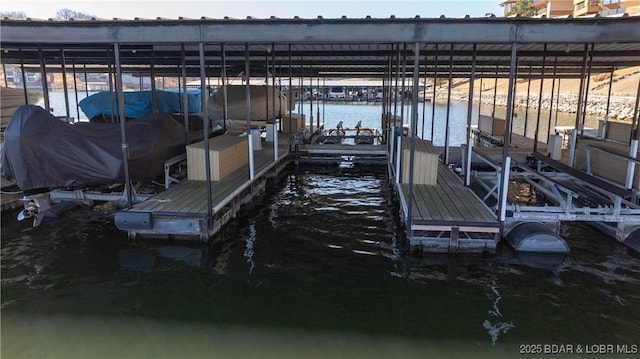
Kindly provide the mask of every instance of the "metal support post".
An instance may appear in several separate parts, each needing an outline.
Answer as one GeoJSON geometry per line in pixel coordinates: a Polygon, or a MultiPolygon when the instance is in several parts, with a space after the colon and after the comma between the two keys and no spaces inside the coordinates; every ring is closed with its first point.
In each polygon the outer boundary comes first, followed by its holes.
{"type": "MultiPolygon", "coordinates": [[[[412,224],[412,213],[413,191],[414,178],[415,144],[417,133],[417,131],[412,130],[411,133],[410,145],[409,172],[408,185],[409,183],[408,195],[407,222],[406,227],[408,231],[408,234],[410,241],[413,237],[412,224]]],[[[413,75],[412,98],[411,125],[412,129],[417,127],[418,117],[418,95],[420,55],[420,43],[416,43],[414,50],[414,64],[413,75]]]]}
{"type": "Polygon", "coordinates": [[[472,142],[472,135],[471,126],[473,107],[474,86],[476,66],[476,56],[477,44],[474,44],[473,47],[472,64],[470,77],[469,82],[469,94],[468,107],[467,118],[466,137],[467,135],[466,155],[463,154],[462,158],[465,158],[464,168],[463,168],[465,177],[464,182],[465,186],[470,186],[471,168],[471,156],[473,143],[472,142]]]}
{"type": "Polygon", "coordinates": [[[537,152],[538,141],[539,137],[539,128],[541,115],[542,101],[543,87],[545,74],[546,60],[546,55],[547,45],[545,42],[543,50],[542,66],[541,71],[540,84],[538,96],[538,104],[536,125],[534,134],[533,153],[537,152]]]}
{"type": "Polygon", "coordinates": [[[507,198],[507,190],[510,171],[510,163],[509,152],[510,140],[509,142],[511,125],[512,119],[512,115],[511,111],[514,94],[513,92],[515,77],[517,54],[517,43],[512,43],[511,50],[508,93],[506,111],[504,143],[502,161],[501,183],[499,205],[500,221],[504,222],[505,218],[507,198]]]}
{"type": "Polygon", "coordinates": [[[246,81],[245,85],[246,107],[247,141],[248,142],[249,176],[250,180],[253,180],[255,176],[254,162],[253,143],[251,132],[251,123],[250,116],[251,112],[250,103],[250,62],[249,43],[245,43],[245,75],[246,81]]]}
{"type": "MultiPolygon", "coordinates": [[[[211,183],[211,171],[209,137],[210,130],[209,127],[209,123],[207,103],[206,88],[205,50],[204,43],[200,42],[199,47],[200,74],[201,86],[202,115],[204,139],[205,171],[205,177],[208,184],[211,183]]],[[[213,214],[212,190],[210,185],[206,185],[207,205],[207,214],[208,228],[212,226],[213,214]]]]}
{"type": "Polygon", "coordinates": [[[129,161],[129,155],[125,121],[124,91],[121,68],[119,43],[114,43],[114,52],[116,76],[116,86],[118,105],[121,134],[121,143],[124,166],[124,183],[125,187],[124,194],[127,204],[127,208],[132,208],[132,190],[130,178],[129,161]]]}

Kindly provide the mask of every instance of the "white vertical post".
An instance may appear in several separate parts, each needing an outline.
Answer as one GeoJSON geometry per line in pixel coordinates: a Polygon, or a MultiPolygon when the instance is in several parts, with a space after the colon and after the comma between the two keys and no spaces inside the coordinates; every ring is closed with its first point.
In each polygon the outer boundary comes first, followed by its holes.
{"type": "MultiPolygon", "coordinates": [[[[395,149],[395,123],[389,127],[390,121],[387,121],[389,128],[389,134],[388,139],[389,137],[389,163],[393,165],[394,159],[393,153],[395,149]]],[[[391,117],[390,113],[387,117],[391,117]]]]}
{"type": "Polygon", "coordinates": [[[577,136],[578,129],[572,129],[571,132],[570,146],[570,150],[568,164],[571,167],[575,166],[574,165],[575,154],[576,150],[577,136]]]}
{"type": "MultiPolygon", "coordinates": [[[[627,175],[625,183],[625,187],[628,189],[632,189],[635,172],[636,162],[631,160],[628,160],[627,175]]],[[[630,142],[630,151],[629,156],[634,159],[637,157],[638,147],[638,140],[635,139],[630,142]]]]}
{"type": "Polygon", "coordinates": [[[397,134],[398,140],[397,139],[396,152],[396,173],[395,180],[398,185],[400,182],[401,173],[402,153],[402,146],[403,128],[399,129],[399,134],[397,134]]]}
{"type": "Polygon", "coordinates": [[[504,174],[502,177],[503,181],[501,185],[501,193],[500,200],[501,198],[500,211],[500,222],[504,222],[506,218],[506,208],[508,192],[508,188],[510,173],[510,165],[511,159],[510,157],[506,157],[503,168],[504,174]]]}
{"type": "Polygon", "coordinates": [[[469,137],[469,139],[468,143],[466,147],[466,154],[465,173],[465,186],[470,186],[471,176],[472,153],[473,142],[472,141],[472,137],[469,137]]]}

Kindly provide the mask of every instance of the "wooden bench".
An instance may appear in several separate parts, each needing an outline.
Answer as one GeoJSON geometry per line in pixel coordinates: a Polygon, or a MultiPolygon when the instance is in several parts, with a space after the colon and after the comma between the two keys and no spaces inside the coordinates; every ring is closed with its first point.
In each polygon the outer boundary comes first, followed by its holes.
{"type": "Polygon", "coordinates": [[[166,160],[164,163],[165,185],[165,189],[169,188],[172,182],[175,183],[179,183],[180,180],[170,176],[170,168],[177,164],[179,165],[186,162],[187,158],[186,153],[181,153],[183,154],[178,155],[166,160]]]}

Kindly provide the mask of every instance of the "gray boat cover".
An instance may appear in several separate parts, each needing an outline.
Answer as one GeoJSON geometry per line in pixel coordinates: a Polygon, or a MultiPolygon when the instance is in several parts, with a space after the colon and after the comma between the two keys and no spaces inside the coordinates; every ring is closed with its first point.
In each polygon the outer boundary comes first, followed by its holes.
{"type": "MultiPolygon", "coordinates": [[[[120,125],[116,124],[81,122],[69,124],[58,119],[39,106],[27,105],[18,108],[12,117],[5,131],[0,162],[0,175],[14,182],[25,194],[58,188],[73,189],[124,182],[124,166],[120,125]]],[[[163,174],[164,160],[185,152],[185,133],[184,126],[172,118],[170,114],[153,114],[125,123],[128,142],[130,176],[133,181],[148,181],[156,179],[163,174]]]]}

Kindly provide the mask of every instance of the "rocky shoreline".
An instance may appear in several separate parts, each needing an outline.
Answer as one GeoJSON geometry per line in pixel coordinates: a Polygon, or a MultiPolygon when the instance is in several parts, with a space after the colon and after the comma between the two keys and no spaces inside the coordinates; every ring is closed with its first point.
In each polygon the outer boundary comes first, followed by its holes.
{"type": "MultiPolygon", "coordinates": [[[[553,105],[553,110],[566,113],[576,113],[578,101],[578,94],[560,94],[559,99],[557,95],[553,97],[553,104],[550,95],[543,95],[541,103],[537,95],[529,95],[528,109],[537,109],[539,102],[543,110],[549,110],[553,105]]],[[[612,96],[610,101],[609,110],[609,119],[614,119],[617,121],[626,121],[631,122],[634,114],[635,102],[635,98],[630,96],[612,96]]],[[[588,115],[605,116],[607,112],[607,96],[597,95],[590,95],[587,100],[586,112],[588,115]]],[[[451,101],[463,102],[467,102],[469,97],[467,91],[452,91],[451,96],[451,101]]],[[[527,108],[527,98],[526,94],[517,94],[514,99],[516,107],[527,108]]],[[[441,102],[447,102],[447,87],[441,87],[436,92],[436,101],[441,102]]],[[[507,95],[498,93],[495,100],[496,106],[506,106],[507,102],[507,95]]],[[[493,105],[494,102],[493,94],[483,93],[481,100],[482,104],[493,105]]],[[[475,91],[474,96],[474,102],[480,102],[480,95],[475,91]]]]}

